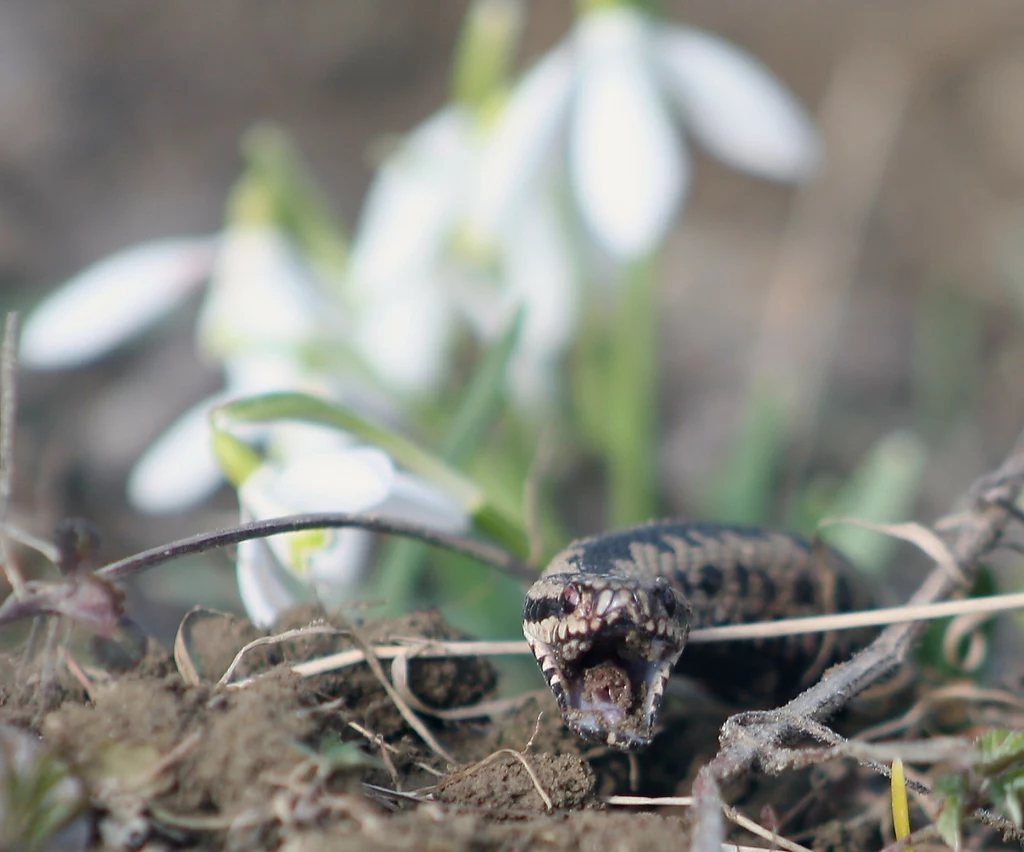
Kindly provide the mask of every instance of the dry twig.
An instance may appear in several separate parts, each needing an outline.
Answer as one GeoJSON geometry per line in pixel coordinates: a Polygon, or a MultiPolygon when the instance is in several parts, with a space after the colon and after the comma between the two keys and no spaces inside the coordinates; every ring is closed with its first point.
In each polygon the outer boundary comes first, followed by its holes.
{"type": "Polygon", "coordinates": [[[366,656],[366,661],[371,671],[378,680],[406,722],[435,753],[450,764],[457,765],[458,761],[437,741],[423,722],[416,713],[406,702],[391,683],[383,669],[379,659],[369,644],[363,638],[357,630],[351,629],[346,631],[361,648],[366,656]]]}
{"type": "Polygon", "coordinates": [[[8,542],[7,522],[13,478],[14,444],[17,396],[16,389],[16,356],[18,332],[18,314],[11,312],[6,315],[2,345],[0,349],[0,528],[0,565],[14,593],[19,593],[24,585],[24,579],[12,556],[8,542]]]}

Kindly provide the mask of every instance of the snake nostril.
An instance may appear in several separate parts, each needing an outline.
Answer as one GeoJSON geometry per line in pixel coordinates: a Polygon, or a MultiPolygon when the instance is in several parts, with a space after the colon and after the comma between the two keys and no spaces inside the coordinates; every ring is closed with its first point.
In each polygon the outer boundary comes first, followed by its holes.
{"type": "Polygon", "coordinates": [[[564,586],[559,596],[559,600],[563,614],[571,614],[579,605],[581,598],[579,590],[574,584],[570,583],[564,586]]]}

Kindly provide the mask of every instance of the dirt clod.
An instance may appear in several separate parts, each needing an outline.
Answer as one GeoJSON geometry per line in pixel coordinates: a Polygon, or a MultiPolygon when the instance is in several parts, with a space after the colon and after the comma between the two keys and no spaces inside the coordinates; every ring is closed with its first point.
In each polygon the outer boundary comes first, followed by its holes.
{"type": "Polygon", "coordinates": [[[439,785],[438,800],[447,803],[491,808],[499,812],[506,810],[525,811],[569,810],[594,805],[595,775],[589,764],[574,755],[539,755],[502,752],[448,777],[439,785]],[[542,790],[550,803],[550,808],[541,795],[542,790]]]}

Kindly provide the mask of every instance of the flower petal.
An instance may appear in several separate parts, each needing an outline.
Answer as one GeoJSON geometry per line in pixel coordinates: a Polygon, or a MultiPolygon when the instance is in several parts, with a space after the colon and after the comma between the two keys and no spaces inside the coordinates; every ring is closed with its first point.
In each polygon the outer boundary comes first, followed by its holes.
{"type": "MultiPolygon", "coordinates": [[[[239,488],[239,500],[245,510],[258,520],[295,513],[319,511],[358,512],[376,508],[388,497],[396,474],[389,457],[379,450],[364,447],[334,453],[299,458],[282,465],[265,465],[250,476],[239,488]]],[[[364,566],[368,537],[355,530],[318,530],[272,536],[265,540],[283,568],[308,583],[320,582],[325,598],[333,597],[330,590],[350,587],[359,580],[364,566]]]]}
{"type": "Polygon", "coordinates": [[[391,492],[386,500],[375,509],[375,513],[383,517],[422,525],[434,529],[449,532],[465,532],[469,526],[469,520],[464,510],[454,501],[441,492],[428,481],[397,470],[391,492]]]}
{"type": "MultiPolygon", "coordinates": [[[[314,589],[303,583],[284,570],[265,541],[257,539],[243,542],[238,545],[236,559],[236,576],[241,599],[250,620],[258,627],[269,627],[284,611],[301,602],[310,602],[316,599],[314,589]]],[[[242,523],[252,519],[243,513],[242,523]]]]}
{"type": "Polygon", "coordinates": [[[579,25],[580,75],[570,134],[569,162],[570,174],[583,217],[603,245],[620,260],[648,255],[667,232],[684,190],[686,164],[682,144],[658,92],[647,59],[649,45],[646,19],[634,10],[619,8],[586,14],[579,25]]]}
{"type": "Polygon", "coordinates": [[[507,282],[504,295],[512,312],[520,305],[526,307],[521,340],[510,366],[512,390],[517,402],[531,410],[553,401],[558,373],[554,364],[569,345],[576,325],[579,308],[572,247],[564,224],[553,202],[545,199],[531,205],[513,229],[509,229],[505,254],[506,262],[505,273],[507,282]]]}
{"type": "Polygon", "coordinates": [[[21,336],[19,360],[26,367],[43,370],[68,368],[93,361],[141,333],[154,324],[210,274],[218,238],[205,236],[151,241],[118,252],[88,267],[47,298],[26,317],[21,336]]]}
{"type": "Polygon", "coordinates": [[[410,133],[402,145],[380,170],[366,198],[350,256],[350,276],[356,293],[399,285],[414,287],[421,269],[433,263],[442,250],[454,223],[457,207],[464,191],[464,176],[472,156],[469,123],[464,113],[456,108],[449,108],[433,116],[410,133]]]}
{"type": "Polygon", "coordinates": [[[469,216],[472,226],[482,234],[491,235],[501,230],[505,221],[514,214],[528,193],[535,191],[538,176],[547,162],[553,159],[555,137],[566,121],[573,82],[574,58],[569,45],[563,45],[549,53],[524,75],[510,96],[486,141],[481,156],[469,216]]]}
{"type": "MultiPolygon", "coordinates": [[[[362,447],[302,458],[282,466],[264,465],[238,488],[243,518],[264,519],[297,512],[326,511],[355,512],[371,510],[377,515],[427,525],[439,530],[462,531],[468,527],[468,519],[460,507],[428,483],[416,477],[396,471],[388,455],[374,448],[362,447]]],[[[265,624],[273,620],[281,610],[302,600],[318,600],[326,605],[341,602],[361,578],[369,552],[370,536],[363,531],[352,529],[316,530],[272,536],[259,543],[263,549],[240,545],[237,568],[240,592],[253,622],[265,624]]]]}
{"type": "Polygon", "coordinates": [[[668,88],[682,108],[685,128],[715,156],[732,167],[774,180],[797,180],[807,177],[817,166],[821,157],[821,144],[813,124],[795,97],[760,63],[738,48],[707,33],[683,27],[662,27],[657,34],[657,54],[668,88]]]}
{"type": "Polygon", "coordinates": [[[129,502],[140,511],[153,514],[160,514],[180,511],[203,502],[213,494],[223,482],[223,474],[212,449],[208,414],[213,407],[225,401],[225,394],[221,393],[206,398],[189,409],[156,440],[136,462],[128,478],[127,491],[129,502]]]}
{"type": "Polygon", "coordinates": [[[361,305],[352,334],[352,343],[375,372],[389,385],[404,394],[423,394],[437,387],[443,379],[454,319],[448,296],[431,276],[431,269],[422,269],[418,287],[410,289],[399,297],[382,294],[361,305]]]}
{"type": "Polygon", "coordinates": [[[202,348],[217,360],[236,357],[247,350],[268,347],[297,348],[328,332],[334,317],[326,300],[322,297],[310,272],[293,245],[281,232],[269,227],[239,226],[225,232],[208,293],[200,313],[198,332],[202,348]]]}
{"type": "MultiPolygon", "coordinates": [[[[358,447],[331,453],[310,455],[290,460],[278,469],[265,468],[265,486],[270,496],[289,512],[327,511],[350,512],[363,511],[377,506],[387,498],[393,484],[395,473],[391,459],[383,452],[374,448],[358,447]]],[[[261,472],[257,472],[242,485],[241,491],[248,495],[252,493],[250,489],[259,487],[261,472]]],[[[254,504],[245,496],[246,505],[254,504]]]]}

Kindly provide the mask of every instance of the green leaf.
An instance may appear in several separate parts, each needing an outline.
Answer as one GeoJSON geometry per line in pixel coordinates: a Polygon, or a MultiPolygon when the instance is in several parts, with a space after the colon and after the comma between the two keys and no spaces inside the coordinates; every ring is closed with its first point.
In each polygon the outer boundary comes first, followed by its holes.
{"type": "Polygon", "coordinates": [[[320,757],[328,763],[332,768],[340,770],[365,767],[383,768],[383,764],[379,760],[368,754],[356,742],[343,742],[335,736],[329,736],[319,743],[318,753],[320,757]]]}
{"type": "Polygon", "coordinates": [[[957,852],[961,849],[962,841],[962,826],[966,809],[966,802],[968,794],[966,778],[962,775],[942,776],[935,785],[935,794],[941,798],[941,810],[935,824],[937,829],[945,842],[957,852]]]}
{"type": "Polygon", "coordinates": [[[1024,731],[1019,731],[1007,729],[997,729],[981,735],[975,742],[979,756],[978,771],[985,775],[992,775],[1004,770],[1013,764],[1024,759],[1024,731]]]}
{"type": "Polygon", "coordinates": [[[241,485],[263,462],[262,456],[246,443],[220,428],[214,423],[212,427],[212,445],[215,455],[221,468],[229,482],[235,487],[241,485]]]}
{"type": "MultiPolygon", "coordinates": [[[[939,677],[962,677],[966,675],[976,680],[984,679],[986,668],[985,663],[976,670],[966,672],[953,661],[946,659],[945,640],[946,631],[956,619],[948,618],[931,622],[914,653],[915,657],[924,665],[934,670],[939,677]]],[[[966,595],[970,598],[984,597],[997,594],[999,590],[993,573],[989,567],[983,563],[966,595]]],[[[995,621],[991,620],[976,628],[991,641],[995,626],[995,621]]],[[[958,650],[958,659],[962,659],[970,640],[968,636],[963,636],[961,642],[961,646],[958,650]]]]}
{"type": "Polygon", "coordinates": [[[504,333],[489,349],[474,374],[462,397],[460,404],[447,430],[440,452],[441,457],[451,465],[463,466],[482,445],[489,431],[502,413],[507,396],[509,365],[519,343],[524,319],[524,311],[520,307],[504,333]]]}
{"type": "Polygon", "coordinates": [[[63,761],[50,754],[36,754],[29,757],[24,766],[9,767],[8,777],[0,792],[0,810],[5,816],[4,824],[0,828],[0,836],[3,840],[26,843],[29,849],[46,849],[50,838],[84,809],[86,804],[80,784],[73,777],[63,761]]]}
{"type": "Polygon", "coordinates": [[[584,306],[579,328],[570,358],[569,376],[575,422],[574,426],[591,451],[601,453],[607,442],[607,420],[606,416],[608,397],[607,379],[610,359],[609,344],[599,306],[592,303],[584,306]]]}
{"type": "MultiPolygon", "coordinates": [[[[238,185],[251,194],[253,185],[261,187],[267,194],[273,210],[273,222],[280,226],[300,247],[307,258],[324,273],[336,279],[346,270],[348,247],[343,228],[305,166],[289,136],[280,128],[271,124],[260,124],[247,131],[242,140],[242,147],[249,167],[238,185]]],[[[237,214],[237,198],[233,198],[231,210],[237,214]]]]}
{"type": "Polygon", "coordinates": [[[979,393],[978,376],[986,374],[983,364],[985,320],[982,301],[968,288],[946,284],[924,290],[915,314],[913,365],[913,390],[915,407],[921,422],[930,435],[945,433],[969,412],[976,410],[979,393]]]}
{"type": "MultiPolygon", "coordinates": [[[[852,517],[875,523],[890,523],[909,517],[918,496],[926,466],[927,454],[923,443],[912,433],[900,430],[885,435],[871,448],[826,514],[833,517],[852,517]]],[[[894,538],[851,525],[837,525],[829,528],[824,537],[866,573],[879,574],[901,542],[894,538]]]]}
{"type": "Polygon", "coordinates": [[[710,518],[729,523],[756,524],[768,522],[772,517],[771,507],[779,465],[784,453],[787,418],[780,400],[774,395],[762,390],[750,398],[746,415],[737,436],[734,447],[710,490],[704,508],[710,518]]]}
{"type": "Polygon", "coordinates": [[[436,576],[435,604],[453,626],[472,635],[484,638],[502,638],[522,632],[522,587],[519,581],[499,572],[480,570],[480,566],[468,558],[453,555],[444,557],[436,576]]]}
{"type": "Polygon", "coordinates": [[[383,450],[400,465],[429,481],[456,502],[475,522],[478,528],[518,555],[525,555],[527,548],[527,538],[521,522],[496,505],[471,481],[436,457],[402,436],[337,404],[302,393],[284,392],[260,395],[232,402],[215,409],[210,418],[215,430],[227,431],[237,424],[260,423],[288,420],[328,426],[353,435],[383,450]]]}
{"type": "MultiPolygon", "coordinates": [[[[503,412],[506,398],[508,367],[519,340],[523,321],[523,310],[518,310],[506,331],[488,350],[465,390],[458,408],[447,429],[440,453],[441,459],[452,465],[462,466],[478,452],[496,421],[503,412]]],[[[376,577],[374,596],[385,601],[386,612],[405,612],[416,597],[428,549],[415,541],[400,540],[388,543],[381,558],[376,577]]],[[[448,572],[451,559],[435,564],[442,575],[448,572]]],[[[471,582],[481,582],[478,567],[471,577],[471,582]]]]}
{"type": "Polygon", "coordinates": [[[1024,789],[1024,766],[991,779],[990,784],[992,801],[997,810],[1006,812],[1017,825],[1021,825],[1022,820],[1021,794],[1024,789]]]}

